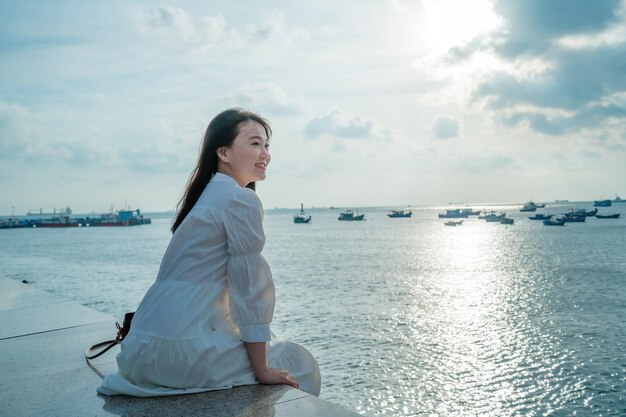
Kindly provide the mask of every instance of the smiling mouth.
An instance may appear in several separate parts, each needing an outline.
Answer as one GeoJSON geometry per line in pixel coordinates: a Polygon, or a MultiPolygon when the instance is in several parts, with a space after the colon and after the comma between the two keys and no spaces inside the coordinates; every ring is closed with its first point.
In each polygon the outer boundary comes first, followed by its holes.
{"type": "Polygon", "coordinates": [[[265,170],[267,166],[267,164],[265,163],[258,163],[254,165],[261,169],[265,170]]]}

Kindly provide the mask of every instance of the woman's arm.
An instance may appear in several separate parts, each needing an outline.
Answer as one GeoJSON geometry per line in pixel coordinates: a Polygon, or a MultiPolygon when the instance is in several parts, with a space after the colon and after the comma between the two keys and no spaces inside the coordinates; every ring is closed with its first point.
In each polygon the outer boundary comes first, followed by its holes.
{"type": "Polygon", "coordinates": [[[262,224],[263,216],[263,208],[257,195],[249,189],[242,189],[230,200],[225,204],[222,213],[227,238],[229,259],[227,272],[229,304],[232,319],[239,327],[241,339],[245,344],[248,356],[256,377],[262,384],[286,384],[297,388],[298,384],[286,371],[269,368],[267,357],[267,342],[271,340],[270,324],[272,320],[275,301],[275,290],[269,266],[261,254],[265,241],[265,237],[262,224]]]}
{"type": "Polygon", "coordinates": [[[256,377],[262,384],[286,384],[295,388],[299,388],[297,381],[285,371],[268,367],[267,360],[267,353],[266,342],[245,342],[246,349],[256,377]]]}

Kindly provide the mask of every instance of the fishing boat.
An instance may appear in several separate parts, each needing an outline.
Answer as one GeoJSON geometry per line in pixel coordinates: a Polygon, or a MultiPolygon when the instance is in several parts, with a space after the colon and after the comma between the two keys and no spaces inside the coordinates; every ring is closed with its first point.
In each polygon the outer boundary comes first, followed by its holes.
{"type": "Polygon", "coordinates": [[[296,224],[308,224],[310,223],[312,218],[310,215],[308,216],[305,215],[305,212],[303,208],[303,204],[301,202],[301,208],[299,214],[295,215],[294,214],[293,222],[296,224]]]}
{"type": "Polygon", "coordinates": [[[625,203],[626,201],[616,194],[615,195],[615,200],[614,198],[613,203],[625,203]]]}
{"type": "Polygon", "coordinates": [[[88,225],[93,226],[111,227],[128,226],[151,224],[151,219],[144,217],[139,209],[134,210],[120,210],[116,212],[112,210],[108,213],[102,214],[96,218],[87,218],[88,225]]]}
{"type": "Polygon", "coordinates": [[[340,213],[338,220],[343,221],[360,221],[365,220],[364,218],[365,214],[356,214],[351,210],[347,210],[345,211],[340,213]]]}
{"type": "Polygon", "coordinates": [[[538,208],[542,208],[545,207],[545,203],[543,204],[539,204],[532,202],[534,201],[530,201],[526,203],[525,203],[521,209],[520,208],[520,212],[533,212],[537,210],[538,208]]]}
{"type": "Polygon", "coordinates": [[[440,218],[468,218],[469,216],[470,211],[469,211],[465,209],[446,209],[446,213],[444,214],[438,214],[439,219],[440,218]]]}
{"type": "Polygon", "coordinates": [[[89,224],[90,226],[107,227],[112,227],[129,226],[130,224],[128,220],[122,221],[115,215],[104,214],[97,218],[89,218],[90,223],[89,224]]]}
{"type": "Polygon", "coordinates": [[[510,225],[514,224],[514,219],[512,218],[508,218],[504,217],[500,219],[500,224],[503,224],[510,225]]]}
{"type": "Polygon", "coordinates": [[[565,221],[562,219],[557,219],[555,220],[544,220],[543,223],[544,225],[549,226],[563,226],[565,225],[565,221]]]}
{"type": "Polygon", "coordinates": [[[536,214],[534,215],[529,217],[530,220],[549,220],[554,216],[552,215],[540,214],[536,214]]]}
{"type": "Polygon", "coordinates": [[[592,217],[596,215],[598,211],[598,209],[597,208],[588,211],[584,209],[570,209],[570,212],[565,215],[573,216],[592,217]]]}
{"type": "Polygon", "coordinates": [[[596,209],[588,211],[585,211],[585,216],[588,217],[592,217],[596,215],[598,211],[597,207],[596,209]]]}
{"type": "Polygon", "coordinates": [[[614,214],[604,215],[600,215],[596,214],[595,217],[599,219],[617,219],[620,217],[620,213],[616,213],[614,214]]]}
{"type": "Polygon", "coordinates": [[[463,224],[463,220],[458,221],[454,221],[450,220],[451,221],[447,221],[443,224],[446,226],[459,226],[463,224]]]}
{"type": "Polygon", "coordinates": [[[609,199],[605,199],[607,200],[595,200],[594,203],[594,207],[611,207],[612,203],[613,202],[609,199]]]}
{"type": "Polygon", "coordinates": [[[5,220],[0,218],[0,229],[9,229],[20,228],[33,227],[32,221],[28,220],[21,220],[14,217],[9,218],[5,220]]]}
{"type": "Polygon", "coordinates": [[[565,222],[585,222],[587,216],[574,213],[567,213],[562,216],[562,220],[565,222]]]}
{"type": "Polygon", "coordinates": [[[494,213],[496,212],[492,212],[484,216],[484,220],[487,222],[499,222],[506,217],[506,213],[503,212],[499,214],[494,213]]]}
{"type": "Polygon", "coordinates": [[[390,218],[410,218],[412,215],[412,211],[408,210],[392,210],[386,215],[390,218]]]}

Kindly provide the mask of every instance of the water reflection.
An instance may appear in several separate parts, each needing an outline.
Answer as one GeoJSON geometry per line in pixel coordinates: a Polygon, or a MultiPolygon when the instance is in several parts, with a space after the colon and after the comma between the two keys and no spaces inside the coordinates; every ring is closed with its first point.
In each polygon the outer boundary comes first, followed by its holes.
{"type": "MultiPolygon", "coordinates": [[[[311,246],[304,240],[298,246],[308,248],[310,258],[280,277],[287,288],[298,268],[325,273],[315,275],[316,282],[301,282],[304,289],[328,295],[330,315],[317,330],[330,336],[320,339],[320,359],[326,384],[325,398],[345,404],[363,413],[377,415],[438,415],[442,416],[571,414],[573,403],[583,407],[586,374],[579,372],[584,364],[576,356],[577,348],[563,339],[567,317],[559,316],[559,308],[566,308],[562,285],[567,279],[563,268],[572,260],[566,237],[543,236],[522,221],[515,228],[469,220],[462,227],[446,228],[439,222],[419,217],[404,223],[370,222],[367,228],[338,228],[317,219],[321,229],[328,225],[318,246],[311,246]],[[335,345],[332,335],[340,335],[344,350],[335,345]],[[337,262],[338,247],[345,262],[337,262]],[[344,378],[346,363],[350,377],[344,378]],[[333,290],[326,294],[326,285],[333,290]]],[[[316,231],[307,230],[302,239],[315,239],[316,231]]],[[[289,261],[272,252],[281,267],[289,261]]],[[[615,253],[607,256],[614,263],[615,253]]],[[[286,311],[298,303],[285,306],[286,311]]]]}

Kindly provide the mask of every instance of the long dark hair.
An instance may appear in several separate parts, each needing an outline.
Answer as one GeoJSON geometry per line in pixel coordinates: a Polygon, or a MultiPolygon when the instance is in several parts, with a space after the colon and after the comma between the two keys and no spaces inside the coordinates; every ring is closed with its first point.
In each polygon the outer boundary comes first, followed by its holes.
{"type": "MultiPolygon", "coordinates": [[[[240,108],[232,108],[222,112],[213,118],[209,124],[203,139],[197,165],[191,173],[187,183],[182,197],[177,205],[176,214],[170,231],[175,232],[194,206],[207,185],[213,176],[217,172],[218,164],[217,150],[222,147],[231,146],[239,131],[240,123],[250,120],[257,122],[263,126],[269,139],[272,132],[268,121],[262,117],[250,111],[240,108]]],[[[255,182],[247,184],[247,188],[255,189],[255,182]]]]}

